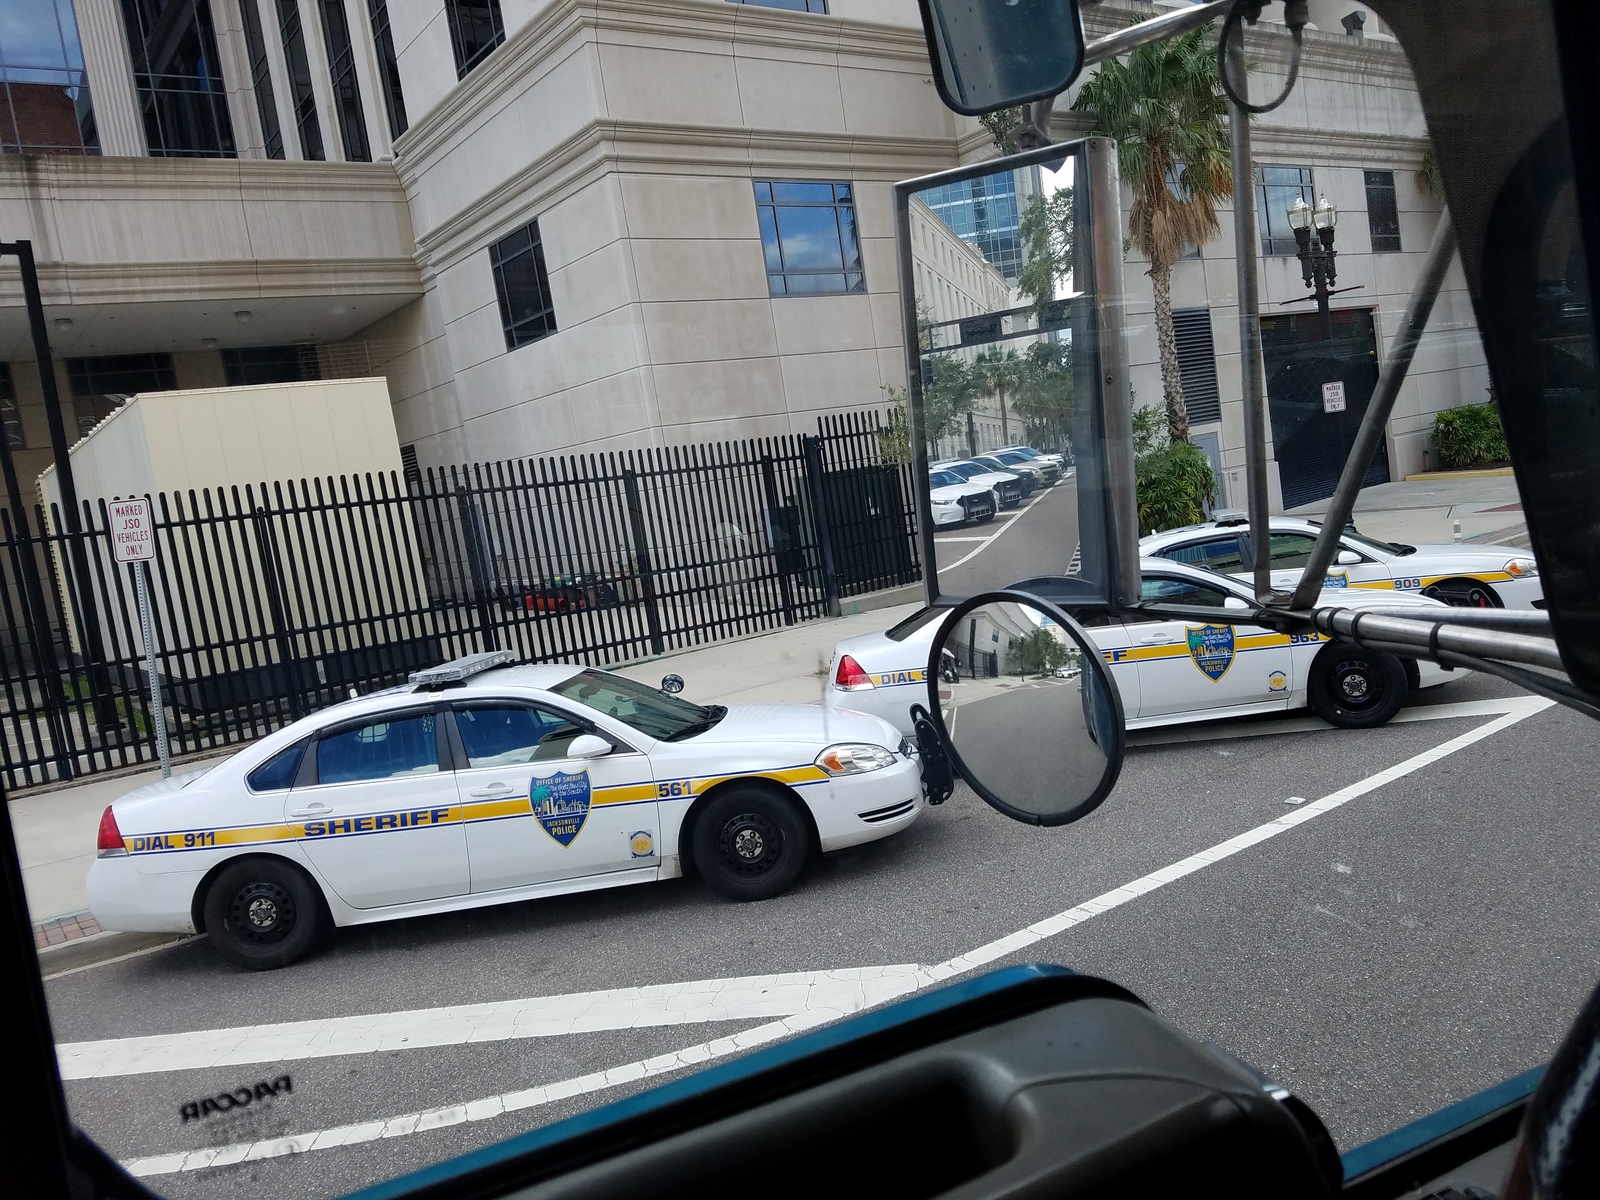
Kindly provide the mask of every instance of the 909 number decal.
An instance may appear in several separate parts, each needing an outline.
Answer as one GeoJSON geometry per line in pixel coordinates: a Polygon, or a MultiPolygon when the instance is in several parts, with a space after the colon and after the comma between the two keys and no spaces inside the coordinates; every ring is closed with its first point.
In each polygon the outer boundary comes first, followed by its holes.
{"type": "Polygon", "coordinates": [[[665,799],[687,797],[693,795],[691,780],[684,780],[662,781],[657,783],[657,795],[659,799],[665,799]]]}
{"type": "Polygon", "coordinates": [[[1420,590],[1422,586],[1422,580],[1419,578],[1396,578],[1393,585],[1395,590],[1420,590]]]}

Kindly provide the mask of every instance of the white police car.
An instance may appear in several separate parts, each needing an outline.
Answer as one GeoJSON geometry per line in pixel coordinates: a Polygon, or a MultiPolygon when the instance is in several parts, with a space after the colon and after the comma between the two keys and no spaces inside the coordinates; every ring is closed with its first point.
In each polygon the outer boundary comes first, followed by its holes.
{"type": "MultiPolygon", "coordinates": [[[[1324,587],[1417,593],[1460,606],[1520,608],[1542,608],[1544,603],[1537,565],[1530,551],[1508,546],[1461,544],[1409,545],[1388,543],[1347,529],[1341,536],[1340,547],[1325,576],[1324,587]]],[[[1224,515],[1213,522],[1153,534],[1140,540],[1141,554],[1186,562],[1248,579],[1252,561],[1248,529],[1243,516],[1224,515]]],[[[1321,526],[1299,517],[1271,517],[1269,551],[1274,588],[1290,589],[1298,582],[1321,526]]]]}
{"type": "Polygon", "coordinates": [[[929,472],[930,500],[935,527],[955,526],[968,522],[985,523],[993,519],[999,506],[999,496],[990,486],[965,481],[961,476],[948,471],[937,470],[929,472]]]}
{"type": "MultiPolygon", "coordinates": [[[[1287,710],[1306,705],[1330,723],[1351,729],[1385,724],[1403,704],[1410,689],[1444,684],[1452,673],[1431,662],[1403,659],[1313,634],[1285,634],[1261,627],[1113,616],[1108,610],[1066,605],[1102,653],[1120,690],[1129,729],[1287,710]]],[[[926,669],[933,640],[947,609],[923,608],[890,630],[845,639],[836,645],[823,704],[837,713],[851,710],[877,715],[909,733],[911,704],[927,704],[926,669]]],[[[1238,610],[1255,606],[1246,586],[1209,570],[1157,559],[1141,561],[1143,598],[1168,604],[1238,610]]],[[[1328,590],[1320,602],[1347,607],[1443,607],[1440,601],[1414,595],[1328,590]]],[[[941,674],[945,681],[982,675],[993,668],[978,655],[973,662],[946,662],[941,674]]]]}
{"type": "Polygon", "coordinates": [[[90,911],[104,929],[135,931],[204,931],[229,959],[257,970],[285,965],[309,949],[323,929],[675,877],[690,867],[723,896],[750,901],[777,895],[795,881],[813,847],[825,852],[886,837],[911,825],[923,808],[919,760],[891,723],[816,706],[700,706],[614,674],[576,665],[500,665],[510,654],[475,655],[413,677],[414,683],[333,706],[271,734],[207,771],[175,777],[130,793],[106,809],[87,883],[90,911]]]}

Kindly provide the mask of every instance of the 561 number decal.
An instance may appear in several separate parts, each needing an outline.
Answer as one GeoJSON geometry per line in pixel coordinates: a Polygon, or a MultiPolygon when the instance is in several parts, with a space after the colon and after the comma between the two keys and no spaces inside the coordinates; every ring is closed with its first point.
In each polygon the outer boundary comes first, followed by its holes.
{"type": "Polygon", "coordinates": [[[659,799],[679,798],[693,795],[691,780],[674,780],[657,782],[657,794],[659,799]]]}

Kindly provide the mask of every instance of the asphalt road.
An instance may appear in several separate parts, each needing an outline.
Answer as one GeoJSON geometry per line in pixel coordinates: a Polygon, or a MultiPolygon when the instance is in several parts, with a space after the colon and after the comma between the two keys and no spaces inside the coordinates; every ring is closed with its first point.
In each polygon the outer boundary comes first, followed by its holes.
{"type": "MultiPolygon", "coordinates": [[[[1524,700],[1520,719],[1480,710],[1361,732],[1299,732],[1296,722],[1254,721],[1207,732],[1208,740],[1149,745],[1161,735],[1138,735],[1115,793],[1083,823],[1049,830],[1010,823],[963,790],[900,836],[821,860],[788,895],[756,905],[729,904],[690,879],[344,931],[319,955],[284,971],[250,975],[225,966],[202,940],[63,976],[46,984],[59,1042],[180,1034],[180,1050],[206,1030],[779,973],[942,964],[1291,812],[1315,818],[992,962],[1055,961],[1119,980],[1193,1036],[1222,1042],[1308,1099],[1345,1149],[1544,1061],[1600,972],[1599,759],[1594,724],[1557,707],[1532,713],[1524,700]],[[1380,786],[1354,786],[1404,762],[1414,769],[1380,786]],[[1443,747],[1448,755],[1421,767],[1412,759],[1443,747]]],[[[124,1161],[319,1132],[577,1079],[554,1091],[461,1111],[485,1117],[428,1129],[442,1117],[388,1123],[386,1139],[146,1178],[163,1195],[205,1197],[330,1196],[500,1140],[649,1086],[638,1071],[586,1076],[770,1026],[772,1017],[751,1010],[721,1019],[643,1028],[598,1018],[549,1035],[408,1048],[423,1019],[401,1018],[378,1052],[341,1024],[324,1036],[364,1051],[283,1059],[259,1030],[234,1039],[254,1061],[68,1081],[73,1119],[124,1161]],[[289,1074],[293,1088],[243,1109],[183,1121],[184,1105],[289,1074]]],[[[1426,696],[1432,712],[1515,693],[1495,681],[1471,675],[1426,696]]]]}
{"type": "Polygon", "coordinates": [[[988,524],[967,525],[935,535],[940,591],[944,595],[967,596],[1002,588],[1025,578],[1066,573],[1078,544],[1076,473],[1047,490],[1038,491],[1015,508],[1004,510],[988,524]]]}

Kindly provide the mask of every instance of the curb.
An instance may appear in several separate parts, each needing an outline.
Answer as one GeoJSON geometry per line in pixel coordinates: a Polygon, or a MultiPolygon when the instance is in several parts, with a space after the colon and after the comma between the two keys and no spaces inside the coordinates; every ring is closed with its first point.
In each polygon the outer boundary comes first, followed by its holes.
{"type": "Polygon", "coordinates": [[[1422,472],[1405,476],[1405,482],[1424,481],[1439,481],[1455,479],[1489,478],[1513,476],[1514,472],[1511,467],[1450,471],[1422,472]]]}
{"type": "Polygon", "coordinates": [[[127,933],[103,931],[98,933],[38,949],[37,954],[41,976],[46,979],[78,969],[102,964],[149,950],[156,949],[193,939],[197,935],[176,933],[127,933]]]}

